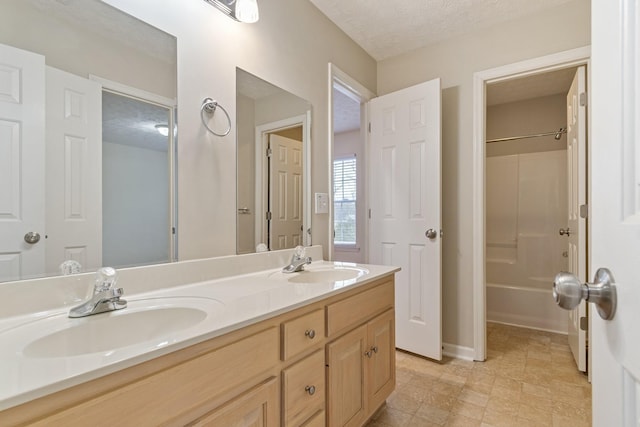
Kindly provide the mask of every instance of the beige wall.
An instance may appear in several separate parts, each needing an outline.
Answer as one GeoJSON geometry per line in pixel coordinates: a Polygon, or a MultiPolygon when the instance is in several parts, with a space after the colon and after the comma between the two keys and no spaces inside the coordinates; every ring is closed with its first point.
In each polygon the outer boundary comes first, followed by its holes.
{"type": "Polygon", "coordinates": [[[475,72],[590,44],[590,3],[585,0],[575,0],[533,16],[494,26],[488,29],[433,45],[378,63],[378,94],[384,94],[438,77],[442,78],[443,138],[443,228],[445,232],[443,243],[443,340],[447,343],[473,348],[472,234],[473,160],[472,134],[473,76],[475,72]]]}
{"type": "MultiPolygon", "coordinates": [[[[12,0],[3,2],[0,17],[0,43],[6,44],[43,55],[47,65],[87,78],[92,74],[172,99],[176,98],[176,70],[175,57],[169,61],[162,60],[132,46],[103,36],[96,32],[88,31],[83,25],[73,26],[66,20],[62,21],[35,8],[24,0],[12,0]]],[[[157,42],[169,44],[175,50],[175,40],[169,36],[164,36],[157,42]]]]}
{"type": "MultiPolygon", "coordinates": [[[[486,136],[487,140],[499,138],[545,133],[556,131],[567,126],[566,99],[566,94],[559,94],[497,105],[487,107],[486,118],[486,136]]],[[[566,133],[559,140],[555,140],[553,135],[542,137],[492,143],[487,144],[486,157],[560,150],[566,150],[566,133]]]]}
{"type": "MultiPolygon", "coordinates": [[[[312,192],[329,192],[328,161],[327,107],[328,63],[332,62],[370,89],[376,86],[376,62],[344,34],[308,1],[269,0],[260,4],[260,21],[255,24],[244,24],[233,21],[203,1],[154,1],[106,0],[111,4],[177,37],[178,65],[178,114],[179,132],[178,155],[179,258],[189,259],[236,253],[236,219],[235,72],[239,67],[310,102],[313,106],[312,145],[312,192]],[[211,97],[217,100],[229,111],[234,125],[230,134],[222,139],[208,134],[200,123],[200,105],[204,97],[211,97]]],[[[326,254],[328,239],[328,215],[312,215],[313,243],[324,245],[326,254]]]]}

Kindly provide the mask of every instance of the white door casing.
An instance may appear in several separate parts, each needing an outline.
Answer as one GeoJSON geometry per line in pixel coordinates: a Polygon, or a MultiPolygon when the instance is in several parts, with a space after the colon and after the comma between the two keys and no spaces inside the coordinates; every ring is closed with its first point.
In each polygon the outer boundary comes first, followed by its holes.
{"type": "Polygon", "coordinates": [[[371,124],[370,201],[371,206],[369,256],[371,263],[400,266],[401,270],[396,276],[396,347],[437,360],[442,359],[441,304],[441,98],[440,78],[373,99],[370,103],[371,124]],[[427,238],[425,232],[430,229],[436,232],[432,239],[427,238]]]}
{"type": "Polygon", "coordinates": [[[43,56],[30,52],[0,44],[0,233],[3,237],[0,241],[0,281],[15,280],[44,274],[45,254],[44,194],[45,180],[45,154],[44,150],[45,102],[44,92],[45,78],[45,64],[43,56]],[[31,245],[25,242],[24,237],[27,232],[39,233],[40,241],[31,245]]]}
{"type": "MultiPolygon", "coordinates": [[[[586,218],[581,217],[580,206],[586,206],[586,90],[586,77],[585,66],[578,67],[567,97],[567,147],[568,221],[566,226],[569,230],[568,241],[568,271],[576,276],[583,282],[587,282],[586,257],[586,218]]],[[[580,319],[586,316],[586,302],[582,301],[576,309],[569,311],[568,339],[570,347],[579,370],[585,372],[587,368],[586,347],[586,331],[581,328],[580,319]]]]}
{"type": "Polygon", "coordinates": [[[276,250],[296,247],[303,244],[302,235],[303,220],[302,215],[302,202],[303,186],[302,177],[303,165],[302,142],[277,135],[271,134],[269,138],[270,157],[269,198],[271,217],[269,234],[270,250],[276,250]]]}
{"type": "Polygon", "coordinates": [[[606,267],[612,272],[617,292],[617,312],[612,320],[605,321],[595,314],[591,316],[591,328],[593,404],[593,426],[640,426],[640,342],[638,331],[640,322],[640,209],[640,95],[637,90],[640,80],[639,50],[640,46],[640,12],[636,0],[614,0],[610,1],[592,1],[592,19],[591,130],[590,135],[591,207],[590,217],[591,253],[589,278],[592,279],[598,267],[606,267]]]}
{"type": "Polygon", "coordinates": [[[84,271],[91,271],[100,267],[102,263],[102,126],[101,84],[51,67],[46,67],[46,204],[47,208],[46,219],[47,238],[46,267],[48,273],[57,273],[61,262],[72,259],[80,263],[84,271]]]}

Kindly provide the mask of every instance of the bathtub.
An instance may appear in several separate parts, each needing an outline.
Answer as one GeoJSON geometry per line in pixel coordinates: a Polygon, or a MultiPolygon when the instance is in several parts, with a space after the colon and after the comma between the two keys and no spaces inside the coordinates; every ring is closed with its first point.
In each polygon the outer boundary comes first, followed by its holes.
{"type": "Polygon", "coordinates": [[[559,333],[568,334],[568,312],[557,306],[552,297],[551,280],[546,288],[538,287],[534,288],[490,283],[486,284],[486,299],[487,321],[490,321],[559,333]]]}

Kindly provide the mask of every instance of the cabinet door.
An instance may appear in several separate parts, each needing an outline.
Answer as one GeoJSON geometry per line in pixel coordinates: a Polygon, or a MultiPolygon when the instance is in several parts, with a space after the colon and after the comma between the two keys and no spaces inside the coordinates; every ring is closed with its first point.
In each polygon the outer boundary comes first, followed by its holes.
{"type": "Polygon", "coordinates": [[[365,377],[365,358],[367,334],[367,326],[363,325],[326,346],[327,347],[328,387],[328,401],[327,405],[328,415],[328,426],[360,426],[366,418],[364,383],[365,377]]]}
{"type": "Polygon", "coordinates": [[[205,427],[208,426],[214,427],[218,426],[233,427],[275,427],[279,425],[278,381],[274,376],[271,379],[237,397],[228,403],[188,425],[189,426],[205,427]]]}
{"type": "Polygon", "coordinates": [[[368,367],[366,389],[368,393],[368,411],[371,412],[376,410],[384,401],[395,388],[395,344],[394,333],[395,329],[394,320],[395,316],[393,310],[389,310],[368,323],[368,333],[369,357],[367,361],[368,367]]]}

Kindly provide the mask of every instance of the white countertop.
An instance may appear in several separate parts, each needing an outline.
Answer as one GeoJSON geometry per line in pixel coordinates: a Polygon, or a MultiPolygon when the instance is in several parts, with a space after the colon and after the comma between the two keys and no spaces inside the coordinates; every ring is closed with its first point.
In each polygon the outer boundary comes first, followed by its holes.
{"type": "Polygon", "coordinates": [[[68,306],[0,319],[0,411],[114,372],[221,335],[353,288],[361,286],[388,274],[398,271],[396,267],[318,261],[306,266],[308,272],[331,267],[357,267],[369,272],[358,278],[330,283],[304,283],[304,273],[281,274],[280,268],[165,288],[153,291],[125,295],[129,307],[122,310],[76,319],[67,318],[68,306]],[[27,347],[31,343],[63,329],[98,320],[105,322],[111,318],[154,307],[177,305],[200,307],[207,312],[206,318],[191,326],[170,331],[158,338],[141,342],[126,342],[132,339],[125,327],[115,332],[122,334],[124,345],[119,348],[72,356],[31,354],[27,347]],[[301,283],[293,283],[289,279],[300,276],[301,283]]]}

